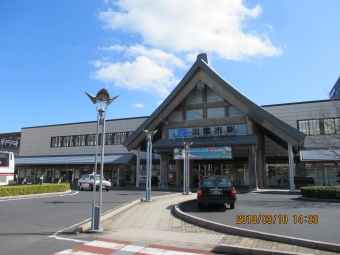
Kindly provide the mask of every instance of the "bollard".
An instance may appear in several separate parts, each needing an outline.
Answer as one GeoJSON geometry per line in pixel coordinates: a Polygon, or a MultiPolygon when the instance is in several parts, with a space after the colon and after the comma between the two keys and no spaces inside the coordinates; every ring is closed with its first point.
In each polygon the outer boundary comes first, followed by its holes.
{"type": "Polygon", "coordinates": [[[94,230],[99,230],[99,206],[95,206],[94,221],[94,230]]]}

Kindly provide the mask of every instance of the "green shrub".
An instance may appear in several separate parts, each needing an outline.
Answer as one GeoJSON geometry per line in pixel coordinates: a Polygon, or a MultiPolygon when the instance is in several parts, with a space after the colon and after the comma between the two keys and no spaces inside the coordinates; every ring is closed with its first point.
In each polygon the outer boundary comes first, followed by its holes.
{"type": "Polygon", "coordinates": [[[300,190],[303,197],[310,198],[314,198],[333,199],[340,199],[340,186],[308,186],[306,187],[301,187],[300,190]]]}
{"type": "Polygon", "coordinates": [[[47,183],[42,185],[38,184],[24,185],[16,185],[0,186],[0,197],[5,196],[12,196],[21,195],[36,194],[47,193],[58,192],[62,192],[66,191],[70,189],[70,183],[52,184],[47,183]]]}

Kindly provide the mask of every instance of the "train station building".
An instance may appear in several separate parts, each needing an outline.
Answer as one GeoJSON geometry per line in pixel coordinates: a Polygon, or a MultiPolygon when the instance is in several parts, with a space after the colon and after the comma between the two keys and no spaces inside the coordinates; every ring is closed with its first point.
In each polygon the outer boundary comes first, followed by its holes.
{"type": "MultiPolygon", "coordinates": [[[[189,149],[190,161],[190,187],[196,186],[202,175],[228,175],[234,186],[252,189],[278,186],[289,189],[294,176],[314,176],[317,185],[337,185],[336,178],[340,169],[337,164],[338,156],[327,153],[327,148],[317,141],[318,137],[331,134],[330,130],[326,130],[325,123],[332,122],[337,125],[340,117],[334,109],[334,100],[327,100],[260,106],[246,96],[246,90],[243,94],[217,74],[209,62],[206,54],[199,54],[196,61],[173,91],[150,116],[111,120],[106,120],[104,176],[118,186],[139,186],[145,184],[146,168],[146,136],[144,130],[157,131],[153,137],[153,165],[152,170],[153,184],[164,187],[183,187],[183,153],[184,143],[191,144],[189,149]],[[321,109],[327,109],[327,116],[320,115],[321,109]]],[[[76,185],[77,181],[83,174],[92,172],[94,167],[94,156],[96,149],[96,121],[90,122],[23,128],[21,134],[20,153],[16,160],[18,183],[28,178],[34,180],[43,174],[46,181],[56,182],[61,179],[76,185]]]]}

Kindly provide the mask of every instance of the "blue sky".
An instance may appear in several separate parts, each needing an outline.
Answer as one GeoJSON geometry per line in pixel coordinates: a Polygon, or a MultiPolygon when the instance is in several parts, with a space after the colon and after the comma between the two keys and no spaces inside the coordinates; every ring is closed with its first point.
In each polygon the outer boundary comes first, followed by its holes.
{"type": "Polygon", "coordinates": [[[95,94],[102,88],[106,88],[111,96],[120,95],[108,108],[107,119],[126,118],[150,115],[174,88],[193,64],[198,53],[206,52],[212,65],[221,76],[242,93],[259,105],[265,105],[327,99],[329,92],[339,77],[340,41],[340,1],[330,0],[323,1],[303,0],[298,1],[276,0],[241,1],[235,0],[186,0],[141,0],[107,1],[99,0],[1,0],[0,5],[0,66],[1,110],[0,133],[16,132],[25,127],[92,121],[96,118],[95,107],[84,92],[95,94]]]}

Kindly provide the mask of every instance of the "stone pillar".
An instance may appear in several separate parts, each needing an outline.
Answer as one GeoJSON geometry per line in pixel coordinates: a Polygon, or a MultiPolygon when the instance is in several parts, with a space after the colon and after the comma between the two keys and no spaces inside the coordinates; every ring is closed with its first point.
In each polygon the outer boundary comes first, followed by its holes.
{"type": "Polygon", "coordinates": [[[190,160],[189,163],[189,173],[190,183],[190,187],[191,189],[194,184],[194,170],[193,166],[194,164],[193,160],[190,160]]]}
{"type": "Polygon", "coordinates": [[[256,188],[255,175],[255,156],[253,152],[252,146],[249,146],[248,152],[248,156],[249,174],[249,189],[252,190],[256,188]]]}
{"type": "Polygon", "coordinates": [[[294,192],[295,188],[294,179],[294,174],[295,176],[294,171],[295,173],[294,164],[294,157],[293,153],[292,146],[289,142],[288,144],[288,151],[289,163],[290,179],[290,191],[293,192],[294,192]]]}
{"type": "Polygon", "coordinates": [[[119,164],[118,173],[118,184],[116,184],[120,187],[125,187],[126,183],[125,182],[125,168],[120,165],[119,164]]]}
{"type": "Polygon", "coordinates": [[[257,172],[258,188],[262,188],[267,186],[266,168],[265,149],[265,140],[264,135],[262,131],[260,131],[259,134],[259,139],[258,144],[259,145],[255,146],[256,154],[257,172]],[[256,149],[257,147],[257,151],[256,149]]]}
{"type": "Polygon", "coordinates": [[[169,175],[169,154],[167,153],[159,153],[161,159],[160,160],[160,166],[161,172],[160,174],[161,188],[168,188],[169,179],[168,181],[169,175]]]}
{"type": "Polygon", "coordinates": [[[176,160],[176,187],[183,187],[183,160],[176,160]]]}
{"type": "Polygon", "coordinates": [[[325,168],[323,169],[324,173],[324,184],[325,186],[329,186],[328,175],[328,168],[325,168]]]}
{"type": "Polygon", "coordinates": [[[136,181],[136,187],[139,187],[139,183],[140,169],[140,145],[137,150],[137,154],[135,155],[137,155],[136,164],[136,172],[135,176],[136,178],[135,183],[136,181]]]}

